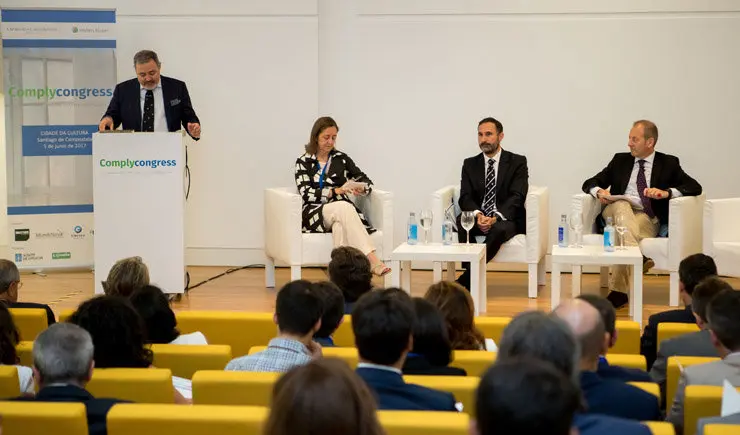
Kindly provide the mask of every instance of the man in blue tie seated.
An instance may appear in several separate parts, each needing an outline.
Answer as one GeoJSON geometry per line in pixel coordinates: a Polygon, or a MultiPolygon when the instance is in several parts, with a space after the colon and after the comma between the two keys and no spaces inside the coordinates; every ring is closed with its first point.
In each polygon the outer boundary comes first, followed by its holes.
{"type": "MultiPolygon", "coordinates": [[[[518,361],[522,358],[532,358],[544,361],[549,363],[571,380],[575,386],[579,384],[579,372],[577,364],[580,357],[577,340],[570,329],[561,319],[540,311],[529,311],[514,317],[504,330],[499,346],[496,364],[512,361],[518,361]]],[[[584,401],[582,400],[581,410],[574,416],[573,425],[580,435],[651,435],[648,427],[635,421],[589,413],[584,401]]]]}
{"type": "Polygon", "coordinates": [[[335,347],[333,339],[333,335],[344,319],[345,301],[341,290],[334,283],[327,281],[314,283],[313,282],[312,289],[323,303],[323,314],[321,318],[321,326],[314,335],[314,341],[324,347],[335,347]]]}
{"type": "Polygon", "coordinates": [[[582,300],[575,299],[564,302],[552,313],[568,324],[580,345],[580,375],[581,387],[587,402],[589,412],[642,421],[662,420],[658,398],[651,394],[641,389],[618,380],[601,378],[597,372],[599,357],[607,351],[609,339],[599,312],[590,304],[582,300]]]}
{"type": "Polygon", "coordinates": [[[403,380],[402,369],[407,355],[413,347],[413,331],[415,316],[411,298],[400,289],[393,288],[372,291],[362,296],[356,304],[352,313],[352,326],[359,355],[359,362],[356,372],[368,385],[378,402],[378,408],[385,410],[411,410],[456,411],[461,410],[452,394],[412,384],[408,384],[403,380]]]}
{"type": "MultiPolygon", "coordinates": [[[[611,303],[606,299],[600,296],[592,294],[581,295],[577,298],[588,303],[598,310],[600,314],[608,336],[608,348],[611,349],[616,345],[618,334],[616,328],[616,311],[611,303]]],[[[603,378],[620,380],[624,382],[652,382],[652,379],[646,371],[615,366],[611,366],[604,355],[600,355],[597,374],[603,378]]]]}

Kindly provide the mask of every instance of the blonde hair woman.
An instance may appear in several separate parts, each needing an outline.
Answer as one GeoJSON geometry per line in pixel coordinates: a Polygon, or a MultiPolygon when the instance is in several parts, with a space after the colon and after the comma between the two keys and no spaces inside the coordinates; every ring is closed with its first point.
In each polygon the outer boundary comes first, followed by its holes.
{"type": "Polygon", "coordinates": [[[106,280],[102,282],[105,295],[114,295],[128,298],[133,292],[147,285],[150,283],[149,272],[141,257],[136,256],[122,259],[116,262],[110,270],[106,280]]]}

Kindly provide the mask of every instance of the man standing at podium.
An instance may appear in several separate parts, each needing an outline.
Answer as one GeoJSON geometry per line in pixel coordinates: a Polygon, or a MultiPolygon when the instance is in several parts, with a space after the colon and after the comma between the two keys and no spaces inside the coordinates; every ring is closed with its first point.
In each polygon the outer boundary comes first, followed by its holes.
{"type": "Polygon", "coordinates": [[[117,84],[107,110],[99,125],[99,131],[112,130],[123,124],[123,129],[144,132],[172,132],[180,130],[181,124],[195,141],[200,138],[201,128],[199,120],[193,109],[187,88],[184,82],[170,77],[160,76],[161,64],[156,53],[149,50],[142,50],[134,55],[134,64],[137,77],[117,84]]]}

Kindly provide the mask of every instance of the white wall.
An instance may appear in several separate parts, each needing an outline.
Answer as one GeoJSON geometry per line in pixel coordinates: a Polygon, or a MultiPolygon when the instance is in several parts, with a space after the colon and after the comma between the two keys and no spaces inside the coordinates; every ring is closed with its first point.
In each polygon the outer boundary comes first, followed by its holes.
{"type": "MultiPolygon", "coordinates": [[[[530,183],[551,186],[551,222],[568,209],[570,195],[578,191],[583,180],[605,166],[613,153],[625,150],[630,122],[643,117],[655,121],[660,129],[659,150],[680,156],[685,169],[703,184],[709,198],[740,196],[735,166],[740,159],[740,144],[734,131],[740,120],[740,4],[731,0],[619,0],[501,1],[471,0],[301,0],[184,2],[175,0],[146,1],[36,0],[32,6],[118,8],[118,80],[133,77],[131,57],[140,48],[155,48],[163,62],[163,73],[186,80],[203,126],[203,140],[190,147],[193,184],[187,213],[187,240],[189,264],[245,264],[262,262],[263,188],[292,185],[293,164],[317,115],[332,114],[340,125],[339,147],[347,151],[380,187],[396,192],[396,242],[402,242],[407,212],[428,206],[431,190],[458,181],[462,159],[478,152],[476,141],[477,120],[495,115],[505,126],[504,148],[529,156],[530,183]]],[[[4,6],[30,6],[27,0],[6,0],[4,6]]]]}

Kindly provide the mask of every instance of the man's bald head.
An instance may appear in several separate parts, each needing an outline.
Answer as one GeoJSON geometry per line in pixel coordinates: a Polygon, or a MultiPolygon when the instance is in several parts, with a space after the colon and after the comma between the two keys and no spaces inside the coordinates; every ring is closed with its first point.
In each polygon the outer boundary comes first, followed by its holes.
{"type": "Polygon", "coordinates": [[[570,327],[580,344],[582,362],[596,363],[600,356],[605,352],[608,345],[604,323],[598,310],[590,304],[582,300],[574,299],[563,302],[553,312],[553,314],[564,321],[570,327]]]}

